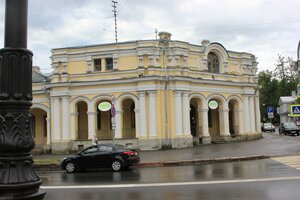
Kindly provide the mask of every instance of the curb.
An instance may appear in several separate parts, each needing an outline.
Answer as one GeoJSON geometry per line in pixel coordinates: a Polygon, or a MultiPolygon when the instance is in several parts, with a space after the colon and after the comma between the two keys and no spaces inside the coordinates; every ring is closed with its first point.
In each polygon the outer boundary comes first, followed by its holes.
{"type": "Polygon", "coordinates": [[[155,162],[139,163],[134,165],[134,166],[139,167],[159,167],[176,166],[191,165],[210,164],[218,163],[231,162],[243,161],[254,160],[271,158],[271,156],[263,155],[250,155],[248,156],[228,157],[219,158],[203,159],[184,160],[172,161],[163,161],[155,162]]]}
{"type": "MultiPolygon", "coordinates": [[[[248,155],[248,156],[228,157],[219,158],[201,159],[185,160],[165,161],[148,162],[135,164],[133,166],[140,168],[145,167],[159,167],[178,166],[195,165],[208,164],[221,163],[232,162],[245,161],[263,159],[271,158],[271,156],[265,155],[248,155]]],[[[60,171],[61,169],[60,165],[58,164],[41,164],[35,165],[34,163],[34,168],[38,171],[43,171],[47,170],[56,171],[60,171]]]]}

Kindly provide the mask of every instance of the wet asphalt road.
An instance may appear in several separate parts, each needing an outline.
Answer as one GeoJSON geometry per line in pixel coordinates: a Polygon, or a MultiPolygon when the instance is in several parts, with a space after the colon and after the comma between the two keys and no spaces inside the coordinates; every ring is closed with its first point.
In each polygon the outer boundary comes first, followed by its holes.
{"type": "Polygon", "coordinates": [[[106,170],[72,174],[67,174],[64,172],[39,172],[39,175],[43,182],[42,188],[47,192],[45,199],[70,199],[74,200],[85,199],[107,199],[111,200],[118,199],[126,199],[130,200],[139,199],[170,199],[174,200],[179,199],[201,199],[214,200],[219,199],[266,200],[283,199],[299,199],[300,170],[295,169],[270,159],[260,160],[240,162],[223,163],[208,165],[186,166],[146,168],[138,168],[116,173],[106,170]]]}

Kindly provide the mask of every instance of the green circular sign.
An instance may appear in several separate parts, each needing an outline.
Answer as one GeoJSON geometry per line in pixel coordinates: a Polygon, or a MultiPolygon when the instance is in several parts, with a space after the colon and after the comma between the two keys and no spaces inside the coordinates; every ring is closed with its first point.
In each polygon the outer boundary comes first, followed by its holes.
{"type": "Polygon", "coordinates": [[[218,102],[214,100],[211,100],[208,105],[210,109],[216,109],[218,106],[218,102]]]}
{"type": "Polygon", "coordinates": [[[101,111],[107,111],[111,109],[111,104],[108,102],[102,102],[98,105],[98,109],[101,111]]]}

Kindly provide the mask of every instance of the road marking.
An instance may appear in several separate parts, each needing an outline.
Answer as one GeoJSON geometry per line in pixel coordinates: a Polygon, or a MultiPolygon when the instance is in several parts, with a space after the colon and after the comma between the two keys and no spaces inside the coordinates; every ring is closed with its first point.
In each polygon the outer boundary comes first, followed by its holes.
{"type": "Polygon", "coordinates": [[[300,170],[300,155],[295,155],[297,156],[291,156],[277,157],[271,158],[276,161],[287,165],[293,168],[300,170]]]}
{"type": "Polygon", "coordinates": [[[299,180],[300,180],[300,176],[294,176],[292,177],[282,177],[270,178],[250,179],[231,180],[211,181],[190,182],[183,182],[163,183],[154,183],[134,184],[125,184],[105,185],[79,185],[59,186],[41,186],[41,189],[49,190],[54,189],[105,189],[122,188],[126,188],[147,187],[158,187],[175,186],[179,186],[200,185],[205,185],[220,184],[241,183],[265,182],[278,181],[299,180]]]}

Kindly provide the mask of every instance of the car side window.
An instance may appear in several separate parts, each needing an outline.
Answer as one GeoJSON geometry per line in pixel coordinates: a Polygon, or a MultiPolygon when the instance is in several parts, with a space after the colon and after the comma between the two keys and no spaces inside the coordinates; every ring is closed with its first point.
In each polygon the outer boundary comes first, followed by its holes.
{"type": "Polygon", "coordinates": [[[106,152],[112,151],[114,149],[110,146],[100,146],[99,150],[103,152],[103,151],[106,152]]]}
{"type": "Polygon", "coordinates": [[[93,148],[85,149],[87,150],[83,152],[83,154],[87,154],[94,153],[98,151],[97,147],[91,147],[93,148]]]}

